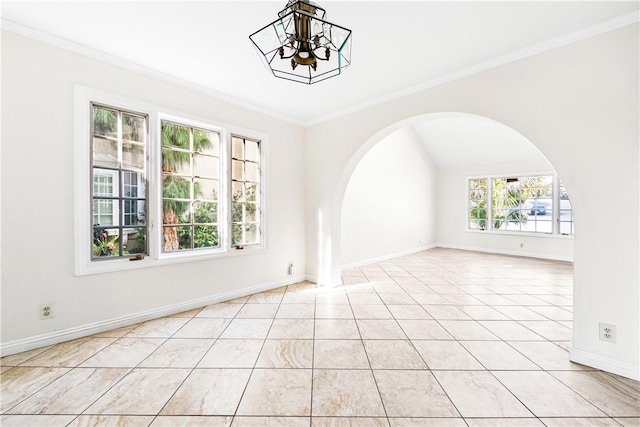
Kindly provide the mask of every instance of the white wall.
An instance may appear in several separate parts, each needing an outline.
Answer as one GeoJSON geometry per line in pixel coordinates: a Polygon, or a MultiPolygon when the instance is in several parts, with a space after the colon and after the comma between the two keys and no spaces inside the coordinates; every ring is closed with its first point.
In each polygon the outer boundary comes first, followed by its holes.
{"type": "Polygon", "coordinates": [[[4,354],[43,344],[50,338],[63,339],[84,334],[88,326],[108,328],[112,320],[133,321],[180,308],[180,304],[234,294],[253,287],[273,287],[293,280],[287,273],[288,261],[293,261],[303,273],[305,269],[305,244],[303,144],[304,129],[177,86],[134,73],[5,31],[2,35],[2,288],[2,350],[4,354]],[[74,87],[75,83],[219,121],[230,123],[267,134],[269,138],[267,181],[267,227],[269,248],[266,253],[148,268],[125,272],[74,277],[73,216],[73,195],[74,87]],[[45,303],[53,304],[54,318],[42,322],[39,318],[38,307],[45,303]]]}
{"type": "Polygon", "coordinates": [[[640,291],[639,168],[640,111],[639,106],[639,27],[637,23],[489,70],[307,128],[306,152],[307,226],[307,271],[322,283],[330,285],[340,281],[340,218],[343,194],[355,166],[371,146],[413,118],[440,112],[460,112],[480,115],[502,123],[518,131],[536,146],[555,168],[571,196],[576,222],[574,261],[575,280],[573,345],[571,355],[573,360],[640,379],[640,291]],[[598,341],[598,322],[618,325],[618,340],[616,344],[598,341]],[[624,216],[628,221],[602,215],[602,200],[624,203],[624,216]]]}
{"type": "Polygon", "coordinates": [[[438,234],[437,238],[438,246],[462,249],[475,250],[514,255],[544,258],[567,261],[573,261],[573,236],[551,236],[543,234],[519,233],[515,235],[486,231],[468,231],[467,226],[467,195],[466,182],[469,176],[514,175],[529,173],[552,172],[554,168],[542,157],[540,160],[523,161],[498,164],[470,165],[462,167],[446,168],[440,168],[438,175],[438,234]]]}
{"type": "Polygon", "coordinates": [[[413,131],[405,128],[388,136],[372,148],[359,163],[350,179],[344,198],[342,209],[342,263],[346,266],[362,265],[377,260],[431,246],[436,243],[436,185],[437,169],[423,143],[418,139],[413,131]]]}

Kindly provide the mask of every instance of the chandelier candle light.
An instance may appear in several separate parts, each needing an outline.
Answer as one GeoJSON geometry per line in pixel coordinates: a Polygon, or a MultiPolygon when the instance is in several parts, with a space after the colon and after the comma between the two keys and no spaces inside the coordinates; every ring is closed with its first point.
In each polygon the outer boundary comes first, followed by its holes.
{"type": "Polygon", "coordinates": [[[325,10],[314,3],[304,0],[289,0],[285,8],[278,14],[279,18],[249,36],[251,40],[259,52],[265,64],[276,77],[308,84],[312,84],[340,74],[351,63],[351,30],[331,23],[325,20],[325,10]]]}

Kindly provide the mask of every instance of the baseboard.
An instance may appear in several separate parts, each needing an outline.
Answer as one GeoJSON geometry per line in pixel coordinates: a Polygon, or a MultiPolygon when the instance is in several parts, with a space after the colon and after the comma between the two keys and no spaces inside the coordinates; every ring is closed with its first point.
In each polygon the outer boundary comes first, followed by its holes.
{"type": "Polygon", "coordinates": [[[167,316],[225,301],[253,294],[304,281],[307,277],[303,275],[297,275],[286,279],[269,282],[232,291],[185,302],[162,307],[155,309],[93,323],[60,330],[16,340],[0,343],[0,357],[5,356],[55,344],[96,334],[142,322],[167,316]]]}
{"type": "Polygon", "coordinates": [[[410,249],[382,256],[354,262],[342,265],[341,268],[343,270],[347,270],[360,267],[365,265],[377,263],[404,256],[431,249],[435,248],[438,245],[432,244],[433,245],[428,245],[410,249]]]}
{"type": "Polygon", "coordinates": [[[569,359],[573,362],[579,363],[588,366],[638,381],[640,381],[640,365],[621,361],[582,350],[571,347],[569,351],[569,359]]]}
{"type": "Polygon", "coordinates": [[[479,252],[513,256],[525,257],[542,259],[558,261],[573,262],[573,257],[557,256],[546,254],[500,249],[492,249],[480,247],[476,247],[452,244],[441,243],[437,243],[435,247],[451,249],[455,249],[479,252]]]}

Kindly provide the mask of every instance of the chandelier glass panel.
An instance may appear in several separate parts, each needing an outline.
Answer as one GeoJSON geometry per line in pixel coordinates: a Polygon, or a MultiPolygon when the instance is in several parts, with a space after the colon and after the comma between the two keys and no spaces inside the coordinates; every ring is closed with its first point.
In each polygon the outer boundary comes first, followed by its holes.
{"type": "Polygon", "coordinates": [[[249,36],[257,49],[266,65],[273,73],[277,77],[308,84],[312,84],[340,74],[351,62],[351,30],[328,22],[325,18],[325,10],[310,1],[300,0],[289,0],[285,8],[280,12],[276,20],[249,36]]]}

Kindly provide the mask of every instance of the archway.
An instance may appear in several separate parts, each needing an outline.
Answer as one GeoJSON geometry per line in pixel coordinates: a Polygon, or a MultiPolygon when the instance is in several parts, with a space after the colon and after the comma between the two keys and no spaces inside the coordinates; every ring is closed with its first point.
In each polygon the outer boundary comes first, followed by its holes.
{"type": "MultiPolygon", "coordinates": [[[[333,229],[340,229],[340,236],[333,234],[332,239],[340,238],[341,266],[366,263],[436,246],[465,248],[483,251],[571,261],[573,257],[573,238],[559,239],[546,237],[546,232],[559,232],[554,219],[562,211],[563,225],[572,219],[568,200],[563,200],[563,210],[557,197],[558,187],[552,189],[555,195],[545,201],[547,210],[542,214],[531,217],[527,224],[539,227],[545,234],[511,234],[469,233],[465,225],[467,209],[464,205],[465,177],[474,175],[494,176],[502,174],[521,176],[546,174],[554,182],[556,178],[552,165],[533,144],[518,132],[503,124],[485,117],[471,114],[446,112],[422,115],[407,119],[383,129],[363,144],[351,158],[343,172],[334,205],[340,208],[340,214],[334,214],[333,229]],[[446,175],[445,184],[438,183],[439,200],[435,196],[436,188],[427,181],[435,181],[436,176],[446,175]],[[412,167],[416,182],[406,175],[412,167]],[[371,183],[378,187],[374,193],[367,187],[371,183]],[[362,247],[354,250],[353,246],[360,240],[362,247]],[[395,167],[388,177],[384,170],[395,167]],[[350,228],[342,233],[345,220],[350,228]],[[431,177],[426,180],[421,174],[422,170],[431,177]],[[418,181],[422,182],[425,188],[422,194],[418,181]],[[439,205],[438,215],[431,205],[439,205]],[[427,152],[425,161],[420,147],[427,152]],[[402,159],[402,150],[409,151],[402,159]],[[425,223],[419,224],[422,213],[425,223]],[[349,198],[344,200],[349,187],[349,198]],[[405,204],[404,208],[393,204],[405,204]]],[[[524,210],[522,223],[528,222],[524,210]]]]}

